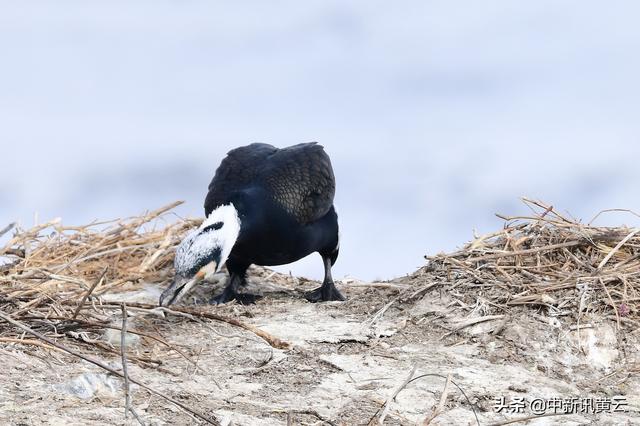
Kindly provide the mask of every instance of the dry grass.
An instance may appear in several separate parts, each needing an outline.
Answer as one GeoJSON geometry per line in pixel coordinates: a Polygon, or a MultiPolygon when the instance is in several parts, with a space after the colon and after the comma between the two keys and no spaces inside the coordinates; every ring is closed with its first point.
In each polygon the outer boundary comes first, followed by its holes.
{"type": "MultiPolygon", "coordinates": [[[[158,315],[170,314],[183,321],[221,321],[255,335],[275,348],[287,349],[290,345],[249,324],[216,314],[215,308],[158,308],[149,304],[107,302],[102,295],[139,289],[144,283],[165,284],[172,278],[174,249],[189,230],[199,225],[200,220],[167,217],[178,202],[138,217],[77,227],[64,226],[57,220],[25,230],[19,228],[0,251],[0,344],[59,351],[88,361],[155,394],[161,393],[126,375],[126,362],[170,374],[153,355],[116,348],[100,339],[105,329],[123,330],[126,326],[127,307],[139,316],[159,321],[158,315]],[[122,355],[122,365],[116,369],[99,360],[100,355],[111,357],[122,355]]],[[[480,316],[463,323],[460,327],[505,317],[511,309],[529,307],[545,309],[550,316],[563,316],[577,322],[589,313],[598,313],[616,320],[619,326],[640,324],[640,229],[596,227],[567,218],[545,204],[525,199],[533,214],[525,217],[504,217],[504,229],[477,238],[458,251],[426,258],[429,264],[414,274],[409,282],[417,285],[398,287],[400,294],[384,306],[369,322],[375,322],[396,302],[419,297],[430,290],[439,288],[448,292],[460,307],[478,311],[480,316]]],[[[155,329],[139,321],[143,327],[125,329],[129,333],[142,336],[145,345],[159,345],[194,364],[194,354],[149,331],[155,329]]],[[[190,414],[212,424],[217,421],[165,395],[160,395],[190,414]]],[[[0,235],[11,232],[12,227],[0,229],[0,235]]]]}
{"type": "MultiPolygon", "coordinates": [[[[124,343],[125,332],[143,337],[147,343],[164,346],[165,350],[173,351],[191,363],[196,364],[185,351],[157,335],[140,330],[126,329],[125,304],[105,301],[102,295],[139,289],[145,283],[163,284],[169,282],[173,275],[173,259],[176,247],[188,231],[199,225],[202,221],[193,219],[165,218],[181,202],[176,202],[138,217],[77,227],[63,226],[58,219],[26,230],[16,229],[13,236],[0,250],[0,320],[0,342],[24,347],[33,346],[65,353],[84,360],[160,396],[207,423],[217,424],[217,421],[150,387],[127,376],[126,361],[169,374],[173,373],[162,367],[162,360],[126,351],[124,347],[118,349],[101,339],[104,329],[120,329],[124,343]],[[122,355],[122,366],[115,370],[94,355],[122,355]],[[34,336],[39,340],[29,339],[28,335],[34,336]]],[[[140,303],[127,303],[131,310],[135,310],[139,323],[144,315],[151,321],[170,314],[184,321],[201,321],[205,319],[226,323],[254,334],[273,347],[286,348],[288,344],[249,324],[202,309],[179,307],[168,309],[140,303]]],[[[0,232],[5,233],[11,230],[11,225],[0,232]]]]}
{"type": "Polygon", "coordinates": [[[624,227],[600,227],[580,223],[557,212],[553,207],[537,201],[522,199],[532,212],[530,216],[500,217],[505,220],[504,228],[496,232],[478,237],[457,252],[427,257],[428,265],[417,272],[414,278],[428,276],[432,286],[435,281],[444,284],[450,293],[459,300],[460,306],[468,308],[482,308],[482,314],[503,313],[516,306],[546,307],[550,316],[567,316],[579,322],[581,317],[589,313],[598,313],[615,318],[619,327],[624,323],[637,324],[640,316],[640,230],[624,227]]]}
{"type": "MultiPolygon", "coordinates": [[[[504,229],[477,238],[457,252],[427,257],[428,265],[415,273],[414,278],[427,279],[427,286],[409,288],[398,299],[422,294],[426,290],[443,284],[463,307],[482,307],[484,314],[502,314],[515,306],[546,307],[552,316],[571,316],[576,319],[589,312],[597,311],[615,318],[619,325],[640,321],[640,230],[623,227],[600,227],[580,223],[561,214],[551,207],[540,202],[524,199],[524,203],[532,209],[532,216],[504,217],[504,229]]],[[[136,289],[143,283],[162,283],[171,280],[175,247],[190,229],[200,224],[198,219],[165,218],[180,203],[176,202],[138,217],[77,227],[64,226],[56,220],[26,230],[16,229],[13,237],[0,250],[0,258],[6,262],[0,268],[0,309],[15,319],[31,316],[94,320],[98,317],[105,322],[109,319],[98,315],[92,307],[103,294],[136,289]]]]}
{"type": "Polygon", "coordinates": [[[25,311],[43,304],[53,306],[52,301],[58,301],[55,314],[70,314],[67,302],[76,302],[95,285],[92,291],[93,296],[125,289],[142,282],[162,282],[171,279],[174,250],[187,231],[200,224],[199,220],[176,220],[169,222],[163,220],[164,215],[181,203],[177,202],[138,217],[77,227],[63,226],[58,220],[39,225],[27,230],[17,230],[14,236],[0,251],[0,257],[8,257],[9,263],[0,268],[0,303],[4,304],[3,309],[12,308],[25,311]]]}

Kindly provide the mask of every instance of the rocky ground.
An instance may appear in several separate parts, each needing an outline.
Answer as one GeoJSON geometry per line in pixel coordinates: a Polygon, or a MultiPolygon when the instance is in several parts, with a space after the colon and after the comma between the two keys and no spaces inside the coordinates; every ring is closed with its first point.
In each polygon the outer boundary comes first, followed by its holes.
{"type": "MultiPolygon", "coordinates": [[[[130,361],[129,375],[224,424],[251,425],[379,424],[424,424],[463,425],[503,424],[534,415],[530,406],[512,413],[522,401],[592,400],[603,404],[618,396],[626,413],[582,413],[542,417],[527,424],[546,425],[623,425],[640,424],[640,325],[626,322],[619,331],[615,320],[585,316],[579,328],[560,319],[547,317],[542,309],[516,308],[498,315],[483,315],[482,306],[462,306],[452,294],[441,287],[428,288],[429,274],[402,278],[386,283],[366,283],[348,279],[338,284],[348,301],[310,305],[302,295],[319,284],[254,268],[251,285],[265,295],[255,306],[229,305],[209,309],[251,324],[291,344],[291,349],[274,349],[253,333],[218,321],[194,321],[181,317],[151,317],[130,309],[129,327],[157,335],[183,351],[184,356],[149,338],[130,335],[127,344],[130,355],[163,363],[157,369],[130,361]],[[448,375],[452,381],[442,398],[448,375]],[[497,402],[507,407],[497,413],[497,402]]],[[[123,382],[97,367],[70,355],[38,346],[4,342],[0,344],[0,362],[4,366],[0,390],[0,423],[13,425],[66,424],[138,424],[131,416],[125,420],[123,382]]],[[[133,385],[131,403],[145,424],[196,424],[203,423],[171,403],[133,385]]],[[[155,303],[161,287],[149,283],[144,287],[104,297],[110,299],[155,303]]],[[[119,331],[88,333],[85,337],[118,348],[120,335],[119,331]]],[[[184,304],[196,304],[221,283],[211,283],[184,304]]],[[[120,358],[95,349],[93,355],[119,368],[120,358]]]]}

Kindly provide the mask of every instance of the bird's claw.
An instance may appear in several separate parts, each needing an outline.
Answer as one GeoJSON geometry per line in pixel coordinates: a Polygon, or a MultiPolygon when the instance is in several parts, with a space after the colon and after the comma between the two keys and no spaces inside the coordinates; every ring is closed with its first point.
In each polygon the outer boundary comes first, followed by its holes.
{"type": "Polygon", "coordinates": [[[263,296],[245,293],[233,293],[224,291],[223,293],[217,296],[213,297],[210,301],[210,303],[215,305],[227,303],[235,299],[239,304],[245,305],[249,305],[254,304],[263,296]]]}
{"type": "Polygon", "coordinates": [[[313,303],[331,301],[345,301],[346,299],[338,290],[333,283],[325,283],[320,287],[306,294],[305,297],[308,301],[313,303]]]}

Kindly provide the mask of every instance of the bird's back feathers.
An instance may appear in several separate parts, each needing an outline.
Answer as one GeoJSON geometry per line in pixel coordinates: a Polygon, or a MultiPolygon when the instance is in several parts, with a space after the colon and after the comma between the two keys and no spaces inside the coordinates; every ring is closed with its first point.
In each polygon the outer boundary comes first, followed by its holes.
{"type": "Polygon", "coordinates": [[[207,216],[217,207],[230,201],[229,197],[235,192],[242,191],[255,187],[263,189],[273,201],[294,217],[301,224],[314,221],[325,215],[332,206],[335,193],[335,179],[330,160],[322,146],[312,142],[279,149],[267,144],[256,143],[230,151],[217,170],[209,186],[209,192],[205,201],[205,212],[207,216]]]}

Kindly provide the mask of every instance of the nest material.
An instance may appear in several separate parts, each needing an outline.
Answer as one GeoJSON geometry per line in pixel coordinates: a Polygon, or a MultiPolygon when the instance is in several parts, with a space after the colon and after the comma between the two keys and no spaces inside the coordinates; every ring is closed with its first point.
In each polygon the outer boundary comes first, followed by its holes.
{"type": "MultiPolygon", "coordinates": [[[[220,424],[216,420],[129,376],[126,367],[128,361],[144,368],[152,368],[167,374],[178,374],[162,366],[163,360],[153,356],[154,350],[137,351],[126,348],[127,335],[136,335],[144,339],[145,348],[162,348],[176,353],[196,367],[191,349],[179,347],[150,331],[152,322],[160,315],[170,315],[185,321],[215,321],[252,333],[274,348],[285,349],[291,345],[250,324],[204,309],[176,306],[171,309],[150,304],[131,302],[109,302],[103,295],[140,289],[143,283],[161,284],[172,279],[175,248],[189,231],[200,224],[202,220],[190,219],[165,220],[167,214],[182,202],[176,202],[141,216],[77,227],[64,226],[56,220],[25,230],[17,229],[12,237],[0,250],[0,344],[37,347],[48,351],[56,350],[84,360],[125,379],[127,410],[138,416],[130,405],[127,382],[134,383],[172,403],[209,424],[220,424]],[[121,355],[122,368],[114,368],[94,355],[121,355]],[[106,330],[118,330],[121,336],[119,351],[107,337],[106,330]],[[134,311],[139,329],[127,328],[127,308],[134,311]],[[24,337],[33,335],[37,340],[24,337]]],[[[11,225],[0,231],[0,237],[13,229],[11,225]]],[[[240,335],[226,336],[233,339],[240,335]]]]}
{"type": "MultiPolygon", "coordinates": [[[[191,229],[200,225],[201,219],[164,220],[166,215],[182,202],[176,202],[141,216],[77,227],[65,227],[56,220],[25,230],[18,229],[11,240],[0,250],[0,259],[8,260],[0,268],[0,313],[39,327],[53,333],[63,325],[88,326],[95,328],[110,328],[110,323],[118,317],[119,303],[105,302],[102,295],[139,289],[143,283],[162,284],[172,279],[175,250],[178,244],[191,229]]],[[[252,332],[274,347],[285,348],[288,344],[249,324],[204,310],[185,307],[157,308],[164,312],[192,319],[196,317],[223,322],[252,332]]],[[[155,305],[127,302],[129,306],[145,313],[153,313],[155,305]]],[[[4,331],[0,321],[0,342],[4,331]]]]}
{"type": "Polygon", "coordinates": [[[198,225],[202,221],[193,219],[182,219],[171,222],[163,221],[163,215],[182,203],[176,202],[138,217],[77,227],[63,226],[56,220],[25,230],[18,229],[15,234],[0,251],[0,258],[5,258],[5,264],[0,266],[0,303],[14,302],[23,311],[34,308],[37,303],[76,300],[91,291],[91,296],[98,296],[107,292],[130,290],[132,286],[144,282],[163,282],[171,278],[175,248],[189,230],[198,225]],[[158,226],[159,222],[164,222],[164,226],[158,226]]]}
{"type": "MultiPolygon", "coordinates": [[[[577,318],[584,313],[599,311],[614,316],[619,323],[640,320],[640,230],[623,227],[597,227],[570,219],[544,203],[523,199],[533,212],[531,216],[505,217],[504,229],[477,238],[456,252],[428,257],[428,265],[413,275],[430,279],[429,289],[437,283],[446,285],[451,294],[470,303],[484,301],[488,311],[503,312],[515,306],[546,306],[551,315],[571,315],[577,318]]],[[[177,202],[138,217],[77,227],[64,226],[57,220],[15,232],[0,252],[0,305],[0,309],[16,318],[36,310],[42,315],[72,316],[74,309],[103,294],[131,290],[146,282],[161,283],[172,279],[174,249],[189,230],[199,225],[201,220],[191,219],[165,220],[165,216],[181,202],[177,202]]]]}
{"type": "MultiPolygon", "coordinates": [[[[56,350],[81,358],[146,389],[210,424],[219,424],[216,420],[128,376],[126,368],[127,361],[145,368],[153,368],[168,374],[177,374],[164,367],[153,351],[135,352],[126,348],[126,335],[135,334],[145,339],[145,346],[156,345],[175,352],[195,366],[194,355],[188,348],[180,348],[150,330],[140,319],[157,318],[158,310],[191,321],[213,320],[241,328],[258,336],[274,348],[286,349],[290,345],[249,324],[211,312],[177,306],[173,310],[140,303],[106,303],[100,296],[108,293],[135,290],[144,282],[160,283],[172,279],[174,249],[189,230],[200,224],[198,219],[164,221],[164,216],[180,203],[174,203],[139,217],[78,227],[66,227],[55,221],[18,231],[0,250],[0,342],[4,345],[33,346],[45,351],[56,350]],[[122,368],[113,367],[87,354],[122,355],[122,368]],[[100,337],[107,328],[121,333],[120,351],[100,337]],[[126,328],[127,306],[136,312],[139,329],[126,328]]],[[[619,324],[640,324],[640,229],[601,227],[586,225],[565,217],[546,204],[524,199],[535,213],[527,217],[505,217],[505,229],[477,238],[457,252],[428,257],[429,264],[414,274],[412,282],[428,284],[405,289],[373,317],[372,323],[407,293],[413,298],[434,287],[441,287],[467,308],[480,307],[486,316],[470,320],[466,325],[497,317],[488,314],[530,307],[546,309],[550,315],[579,318],[591,311],[616,319],[619,324]]],[[[127,409],[131,411],[128,389],[125,385],[127,409]]],[[[11,230],[8,226],[0,231],[0,236],[11,230]]]]}
{"type": "Polygon", "coordinates": [[[429,264],[418,272],[417,276],[429,276],[437,282],[445,283],[451,294],[470,303],[481,301],[487,313],[496,312],[503,313],[516,306],[546,307],[550,316],[570,316],[579,321],[581,316],[591,312],[613,317],[619,323],[636,323],[640,318],[640,230],[626,227],[600,227],[580,223],[557,212],[552,206],[524,198],[523,202],[534,212],[531,216],[500,217],[506,221],[503,230],[478,237],[457,252],[427,257],[429,264]]]}

